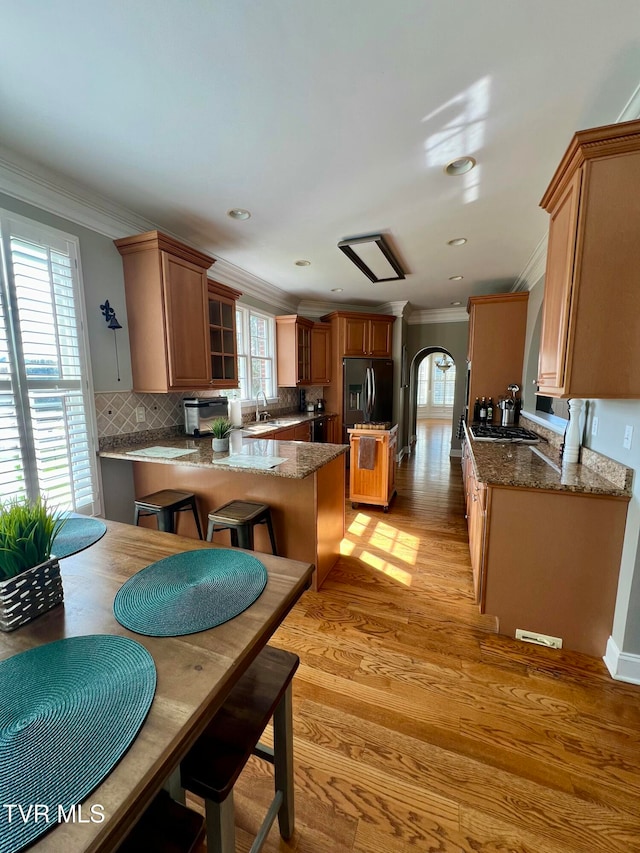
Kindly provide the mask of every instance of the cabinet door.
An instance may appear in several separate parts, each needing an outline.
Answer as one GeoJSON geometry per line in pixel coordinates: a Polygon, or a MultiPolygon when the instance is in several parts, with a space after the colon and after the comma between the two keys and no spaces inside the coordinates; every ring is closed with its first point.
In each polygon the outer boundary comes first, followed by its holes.
{"type": "Polygon", "coordinates": [[[397,436],[393,436],[390,440],[389,444],[388,467],[388,484],[387,495],[389,500],[395,491],[397,460],[397,436]]]}
{"type": "Polygon", "coordinates": [[[311,428],[309,423],[305,423],[295,427],[294,434],[294,440],[301,441],[310,441],[310,430],[311,428]]]}
{"type": "Polygon", "coordinates": [[[309,327],[305,325],[296,324],[297,358],[297,376],[298,384],[310,384],[311,380],[311,331],[309,327]]]}
{"type": "Polygon", "coordinates": [[[568,339],[569,315],[572,291],[578,208],[580,195],[582,172],[578,171],[567,188],[551,217],[547,257],[538,378],[540,389],[560,389],[564,386],[568,339]]]}
{"type": "Polygon", "coordinates": [[[189,262],[163,251],[161,255],[168,364],[168,389],[192,389],[210,385],[209,349],[207,315],[207,279],[205,270],[189,262]]]}
{"type": "Polygon", "coordinates": [[[369,322],[366,318],[354,317],[348,317],[344,319],[345,326],[344,329],[344,351],[343,355],[347,357],[356,357],[368,355],[369,322]]]}
{"type": "Polygon", "coordinates": [[[318,385],[330,384],[331,380],[331,329],[329,324],[318,323],[314,323],[311,333],[311,385],[318,385]]]}
{"type": "Polygon", "coordinates": [[[481,604],[484,584],[483,569],[484,536],[486,515],[485,510],[486,487],[482,484],[476,482],[473,477],[473,486],[470,498],[469,533],[470,554],[476,603],[481,604]]]}
{"type": "Polygon", "coordinates": [[[368,348],[368,354],[374,357],[392,357],[392,324],[387,320],[372,319],[369,321],[368,348]]]}
{"type": "Polygon", "coordinates": [[[291,441],[296,440],[296,427],[292,427],[283,430],[279,430],[272,436],[275,440],[282,441],[291,441]]]}
{"type": "Polygon", "coordinates": [[[209,341],[210,346],[211,386],[217,388],[238,388],[235,310],[235,300],[221,295],[209,283],[208,296],[209,341]]]}

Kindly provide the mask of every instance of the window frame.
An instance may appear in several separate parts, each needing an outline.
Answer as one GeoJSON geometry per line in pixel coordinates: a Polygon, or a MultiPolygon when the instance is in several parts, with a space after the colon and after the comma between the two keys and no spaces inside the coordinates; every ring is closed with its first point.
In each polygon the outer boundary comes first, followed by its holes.
{"type": "MultiPolygon", "coordinates": [[[[267,322],[269,331],[268,338],[268,355],[263,357],[271,363],[272,387],[264,390],[268,403],[277,402],[278,395],[276,352],[276,332],[275,315],[248,305],[236,302],[237,344],[238,372],[239,389],[241,394],[241,402],[243,406],[255,405],[256,396],[244,396],[242,385],[241,376],[246,376],[246,390],[251,394],[250,384],[252,373],[252,364],[250,326],[252,315],[267,322]],[[244,371],[241,366],[242,362],[244,366],[244,371]]],[[[233,390],[227,396],[233,396],[233,390]]]]}
{"type": "MultiPolygon", "coordinates": [[[[81,264],[79,238],[60,229],[20,215],[0,207],[0,299],[3,305],[4,325],[8,340],[9,372],[6,377],[0,377],[0,392],[13,396],[20,439],[20,453],[24,471],[26,495],[32,500],[41,492],[36,467],[36,445],[28,441],[33,435],[31,423],[30,392],[50,390],[56,392],[67,390],[77,391],[82,400],[86,444],[88,449],[88,469],[91,480],[91,501],[79,506],[75,503],[78,493],[71,482],[72,505],[67,507],[80,514],[102,515],[102,488],[97,456],[97,425],[85,298],[81,264]],[[19,318],[11,246],[12,238],[32,243],[69,256],[71,287],[77,337],[77,352],[80,364],[79,379],[58,378],[50,382],[44,378],[28,378],[18,324],[12,323],[12,317],[19,318]]],[[[74,464],[70,456],[68,464],[74,464]]]]}

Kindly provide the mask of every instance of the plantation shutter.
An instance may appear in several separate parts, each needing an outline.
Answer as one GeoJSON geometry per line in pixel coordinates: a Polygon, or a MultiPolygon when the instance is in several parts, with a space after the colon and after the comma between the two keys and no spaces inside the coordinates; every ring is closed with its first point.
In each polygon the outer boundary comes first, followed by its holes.
{"type": "Polygon", "coordinates": [[[0,320],[0,491],[3,498],[13,495],[44,496],[51,505],[92,515],[99,510],[89,365],[83,323],[83,303],[78,271],[75,238],[0,211],[0,231],[3,249],[2,313],[0,320]]]}

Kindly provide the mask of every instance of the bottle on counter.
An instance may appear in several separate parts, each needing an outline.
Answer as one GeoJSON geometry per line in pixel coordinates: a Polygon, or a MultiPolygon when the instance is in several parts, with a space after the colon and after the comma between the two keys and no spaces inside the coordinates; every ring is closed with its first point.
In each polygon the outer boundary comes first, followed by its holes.
{"type": "Polygon", "coordinates": [[[487,409],[486,422],[490,424],[493,422],[493,400],[490,396],[487,405],[487,409]]]}
{"type": "Polygon", "coordinates": [[[479,418],[479,422],[482,424],[486,424],[487,420],[487,407],[486,398],[483,396],[480,403],[479,418]]]}
{"type": "Polygon", "coordinates": [[[479,397],[476,397],[473,410],[473,423],[478,423],[480,419],[480,402],[479,397]]]}

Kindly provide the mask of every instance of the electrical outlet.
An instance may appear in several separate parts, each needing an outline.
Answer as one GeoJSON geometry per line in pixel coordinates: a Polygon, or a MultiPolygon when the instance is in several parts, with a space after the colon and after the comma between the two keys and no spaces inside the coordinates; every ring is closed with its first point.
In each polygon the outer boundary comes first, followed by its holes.
{"type": "Polygon", "coordinates": [[[135,411],[136,415],[136,422],[140,423],[146,421],[146,414],[144,406],[138,406],[135,411]]]}
{"type": "Polygon", "coordinates": [[[626,425],[625,430],[623,444],[623,449],[631,449],[632,443],[633,429],[633,425],[626,425]]]}
{"type": "Polygon", "coordinates": [[[562,649],[562,638],[560,638],[541,634],[521,629],[516,629],[514,638],[527,642],[540,645],[550,648],[562,649]]]}
{"type": "Polygon", "coordinates": [[[598,432],[599,420],[597,416],[594,416],[592,420],[591,433],[592,436],[597,436],[598,432]]]}

